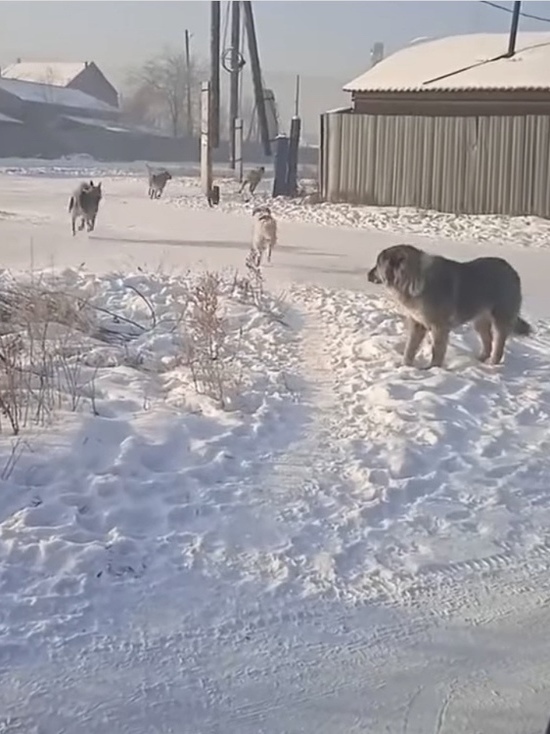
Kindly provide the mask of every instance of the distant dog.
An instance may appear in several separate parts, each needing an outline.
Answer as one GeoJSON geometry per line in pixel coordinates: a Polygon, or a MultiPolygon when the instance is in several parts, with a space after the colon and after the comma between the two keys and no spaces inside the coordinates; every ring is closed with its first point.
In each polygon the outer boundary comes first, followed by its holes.
{"type": "Polygon", "coordinates": [[[69,212],[71,216],[72,229],[73,237],[76,233],[76,220],[80,217],[80,222],[78,230],[82,231],[86,224],[88,233],[94,230],[100,202],[102,198],[102,194],[101,183],[94,185],[93,181],[81,183],[71,197],[69,203],[69,212]]]}
{"type": "Polygon", "coordinates": [[[254,208],[253,212],[254,222],[252,246],[252,251],[258,265],[260,265],[264,254],[267,250],[267,261],[271,263],[271,258],[272,252],[277,243],[277,222],[271,213],[270,207],[265,206],[254,208]]]}
{"type": "Polygon", "coordinates": [[[239,193],[243,193],[245,188],[248,186],[249,191],[250,195],[253,195],[257,187],[261,181],[263,177],[265,172],[265,166],[260,166],[259,168],[253,169],[249,171],[242,183],[240,188],[239,193]]]}
{"type": "Polygon", "coordinates": [[[376,264],[368,273],[368,282],[385,285],[400,303],[408,317],[408,338],[404,355],[404,364],[411,366],[427,332],[432,335],[432,354],[430,366],[442,366],[446,353],[450,331],[460,325],[472,322],[481,340],[482,350],[479,359],[496,365],[502,361],[506,341],[509,335],[530,335],[531,327],[520,315],[522,297],[520,275],[504,258],[484,257],[465,262],[460,262],[427,253],[410,245],[397,245],[386,249],[379,253],[376,264]]]}
{"type": "Polygon", "coordinates": [[[172,175],[166,170],[164,170],[155,172],[147,165],[148,175],[148,195],[150,199],[160,199],[168,181],[172,179],[172,175]]]}

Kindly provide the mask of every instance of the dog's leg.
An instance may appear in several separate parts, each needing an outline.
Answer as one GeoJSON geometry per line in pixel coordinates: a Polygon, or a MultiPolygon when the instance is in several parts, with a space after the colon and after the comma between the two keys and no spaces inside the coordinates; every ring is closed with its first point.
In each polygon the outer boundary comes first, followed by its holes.
{"type": "Polygon", "coordinates": [[[404,364],[407,366],[412,366],[417,353],[423,341],[427,331],[425,326],[409,318],[408,323],[408,328],[409,332],[404,354],[404,364]]]}
{"type": "Polygon", "coordinates": [[[270,240],[268,244],[268,251],[267,260],[270,264],[271,260],[271,256],[273,247],[273,244],[271,240],[270,240]]]}
{"type": "Polygon", "coordinates": [[[79,231],[85,230],[84,229],[86,222],[85,217],[83,216],[81,216],[80,221],[78,228],[79,231]]]}
{"type": "Polygon", "coordinates": [[[447,349],[449,337],[449,329],[445,327],[436,327],[432,329],[432,338],[433,342],[432,349],[432,358],[429,367],[442,367],[445,357],[447,349]]]}
{"type": "Polygon", "coordinates": [[[479,361],[484,362],[488,360],[491,354],[493,338],[492,335],[492,328],[490,319],[484,316],[474,320],[474,327],[481,340],[482,346],[482,350],[479,356],[479,361]]]}
{"type": "Polygon", "coordinates": [[[503,357],[505,345],[509,334],[509,330],[506,326],[494,324],[495,337],[493,343],[490,361],[492,365],[497,365],[501,363],[503,357]]]}
{"type": "Polygon", "coordinates": [[[75,213],[73,208],[71,219],[72,229],[72,233],[74,237],[76,234],[76,218],[75,213]]]}

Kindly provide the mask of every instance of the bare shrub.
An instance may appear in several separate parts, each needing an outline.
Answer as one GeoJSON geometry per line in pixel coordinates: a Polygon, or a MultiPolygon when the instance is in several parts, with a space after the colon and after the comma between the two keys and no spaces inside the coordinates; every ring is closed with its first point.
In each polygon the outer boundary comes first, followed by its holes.
{"type": "Polygon", "coordinates": [[[223,280],[219,273],[205,272],[190,291],[189,313],[186,325],[185,344],[186,363],[190,369],[192,378],[196,391],[200,394],[205,394],[217,401],[224,410],[231,409],[235,396],[241,382],[241,375],[236,361],[240,331],[236,339],[223,312],[221,297],[223,289],[223,280]]]}

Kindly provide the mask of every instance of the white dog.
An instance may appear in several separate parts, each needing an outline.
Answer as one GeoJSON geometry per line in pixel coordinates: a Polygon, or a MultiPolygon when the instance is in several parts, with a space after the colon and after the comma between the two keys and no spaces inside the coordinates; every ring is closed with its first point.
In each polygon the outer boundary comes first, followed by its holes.
{"type": "Polygon", "coordinates": [[[267,249],[267,261],[271,263],[271,255],[274,248],[277,243],[277,222],[273,216],[269,207],[265,206],[254,207],[252,214],[254,218],[252,249],[259,266],[264,253],[267,249]]]}

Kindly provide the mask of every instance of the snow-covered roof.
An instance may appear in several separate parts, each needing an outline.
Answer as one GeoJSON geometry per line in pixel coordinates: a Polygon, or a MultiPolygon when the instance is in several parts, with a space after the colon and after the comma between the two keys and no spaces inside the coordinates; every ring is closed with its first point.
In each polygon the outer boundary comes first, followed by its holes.
{"type": "Polygon", "coordinates": [[[385,92],[461,90],[490,90],[537,89],[550,90],[550,32],[527,32],[518,34],[515,55],[510,58],[496,58],[508,52],[508,34],[474,34],[448,37],[416,43],[394,53],[360,76],[345,85],[344,90],[354,92],[385,92]]]}
{"type": "Polygon", "coordinates": [[[61,87],[65,87],[79,75],[86,67],[85,62],[68,63],[62,62],[20,62],[11,65],[2,70],[1,75],[3,78],[47,84],[61,87]]]}
{"type": "Polygon", "coordinates": [[[50,85],[10,79],[0,78],[0,89],[12,94],[23,101],[57,105],[69,108],[116,112],[115,108],[79,90],[54,86],[50,85]]]}
{"type": "Polygon", "coordinates": [[[15,118],[13,118],[4,114],[0,113],[0,123],[2,123],[23,124],[22,121],[15,118]]]}
{"type": "Polygon", "coordinates": [[[168,133],[155,129],[137,125],[125,125],[107,120],[88,118],[83,118],[71,115],[63,115],[61,119],[81,125],[100,128],[112,132],[130,133],[152,135],[158,137],[171,137],[168,133]]]}

